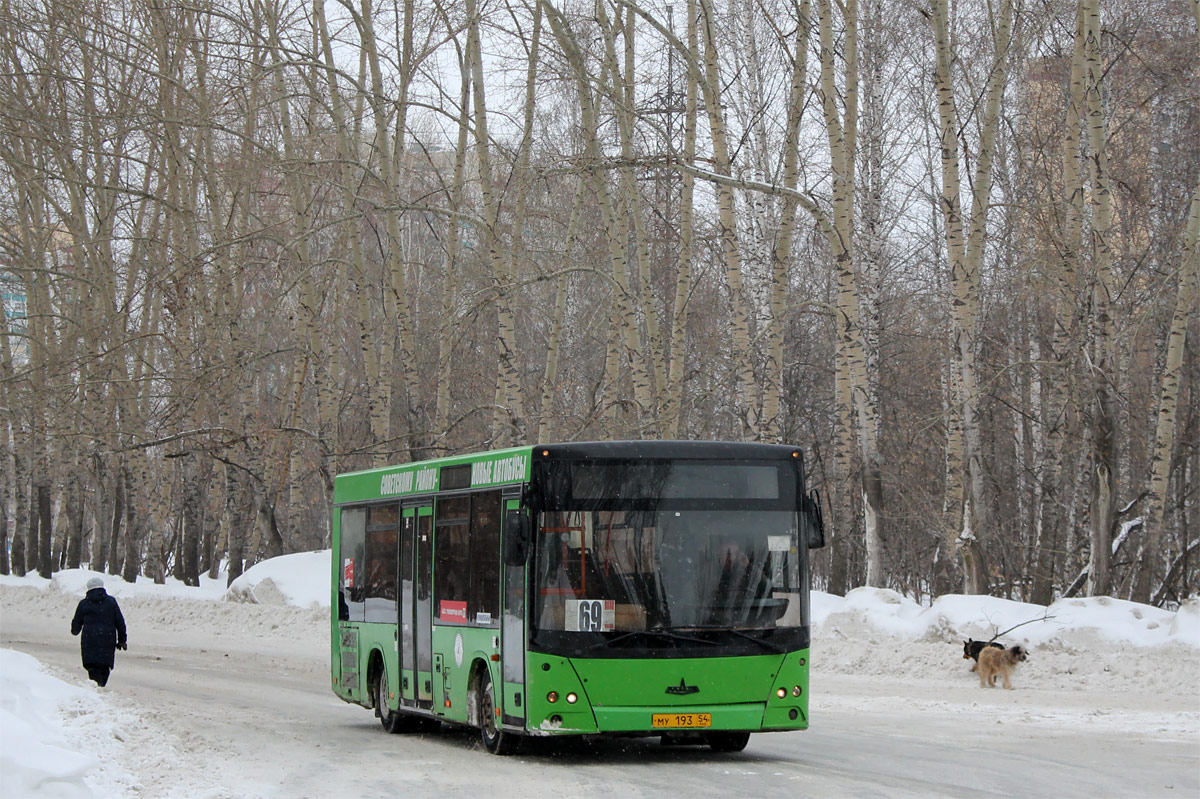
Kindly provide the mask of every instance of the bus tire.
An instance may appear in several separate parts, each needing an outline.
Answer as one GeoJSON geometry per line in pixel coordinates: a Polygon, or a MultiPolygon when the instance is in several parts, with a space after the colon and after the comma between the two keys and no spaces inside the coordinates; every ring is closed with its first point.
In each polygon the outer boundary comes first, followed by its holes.
{"type": "Polygon", "coordinates": [[[715,732],[707,734],[707,742],[712,751],[723,752],[740,752],[747,746],[750,735],[748,732],[715,732]]]}
{"type": "Polygon", "coordinates": [[[503,756],[513,754],[519,745],[519,737],[500,728],[496,722],[496,713],[495,694],[489,671],[485,667],[480,675],[478,683],[478,702],[481,739],[486,750],[493,754],[503,756]]]}
{"type": "Polygon", "coordinates": [[[388,684],[386,666],[381,662],[377,674],[377,681],[375,694],[376,698],[376,713],[385,731],[391,734],[395,734],[408,731],[407,719],[400,712],[391,710],[388,706],[387,700],[388,684]]]}

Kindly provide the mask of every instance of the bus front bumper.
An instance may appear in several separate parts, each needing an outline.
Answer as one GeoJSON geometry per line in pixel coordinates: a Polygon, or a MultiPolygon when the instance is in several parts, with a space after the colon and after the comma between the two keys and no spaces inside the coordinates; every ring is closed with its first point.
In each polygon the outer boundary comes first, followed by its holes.
{"type": "Polygon", "coordinates": [[[760,702],[754,703],[715,705],[696,705],[684,707],[592,707],[598,726],[604,731],[653,733],[698,732],[709,730],[761,730],[765,705],[760,702]]]}

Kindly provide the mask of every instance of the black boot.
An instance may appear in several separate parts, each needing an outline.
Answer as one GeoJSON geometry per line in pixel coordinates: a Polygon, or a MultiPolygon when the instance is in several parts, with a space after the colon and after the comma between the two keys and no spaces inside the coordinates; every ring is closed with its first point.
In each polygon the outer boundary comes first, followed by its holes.
{"type": "Polygon", "coordinates": [[[105,686],[109,677],[111,669],[108,666],[100,665],[87,666],[89,677],[101,687],[105,686]]]}

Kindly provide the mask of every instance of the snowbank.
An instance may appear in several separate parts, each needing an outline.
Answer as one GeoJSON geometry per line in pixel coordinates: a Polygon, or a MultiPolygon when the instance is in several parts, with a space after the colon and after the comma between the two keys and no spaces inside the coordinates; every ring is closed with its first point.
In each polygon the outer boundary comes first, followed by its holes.
{"type": "Polygon", "coordinates": [[[157,584],[149,577],[139,576],[133,585],[125,581],[120,577],[88,569],[71,569],[57,572],[49,580],[32,573],[23,577],[0,576],[0,585],[33,587],[43,589],[47,588],[81,597],[86,593],[86,584],[90,578],[98,577],[102,580],[108,594],[122,599],[131,596],[164,599],[219,600],[225,593],[226,574],[223,568],[216,578],[210,578],[207,574],[201,575],[199,587],[188,586],[175,578],[168,577],[163,585],[157,584]]]}
{"type": "Polygon", "coordinates": [[[124,797],[135,780],[115,764],[120,756],[120,731],[104,701],[96,692],[71,685],[47,674],[43,666],[30,655],[0,648],[0,776],[6,796],[17,797],[37,796],[70,799],[93,797],[124,797]]]}
{"type": "Polygon", "coordinates": [[[888,589],[858,588],[841,597],[820,592],[813,592],[814,641],[819,639],[823,627],[868,627],[896,638],[918,641],[951,641],[957,638],[991,639],[1003,633],[1002,642],[1034,646],[1098,638],[1113,644],[1148,647],[1180,644],[1200,649],[1200,600],[1192,598],[1177,613],[1110,597],[1059,600],[1048,607],[987,596],[947,595],[938,598],[927,607],[888,589]]]}
{"type": "Polygon", "coordinates": [[[236,579],[229,587],[226,599],[264,604],[290,605],[304,608],[329,607],[331,599],[330,574],[330,550],[284,555],[258,563],[236,579]]]}
{"type": "Polygon", "coordinates": [[[977,679],[963,660],[961,642],[969,638],[999,641],[1006,645],[1021,644],[1031,651],[1015,678],[1020,689],[1057,697],[1088,691],[1121,691],[1187,697],[1193,706],[1200,695],[1200,624],[1200,601],[1190,599],[1178,613],[1106,597],[1061,600],[1048,607],[985,596],[950,595],[937,598],[927,607],[888,589],[858,588],[843,597],[817,592],[813,595],[812,663],[814,684],[825,674],[913,681],[934,680],[944,684],[968,686],[977,679]]]}
{"type": "Polygon", "coordinates": [[[199,587],[188,586],[175,578],[167,578],[164,584],[155,584],[151,578],[139,576],[133,585],[119,577],[86,569],[62,570],[48,580],[33,574],[22,577],[0,576],[0,585],[49,589],[81,597],[86,593],[86,583],[93,577],[102,578],[107,593],[120,599],[135,597],[149,599],[224,600],[274,605],[288,605],[303,608],[330,607],[330,550],[284,555],[258,563],[249,569],[226,588],[228,576],[223,563],[217,578],[201,575],[199,587]]]}

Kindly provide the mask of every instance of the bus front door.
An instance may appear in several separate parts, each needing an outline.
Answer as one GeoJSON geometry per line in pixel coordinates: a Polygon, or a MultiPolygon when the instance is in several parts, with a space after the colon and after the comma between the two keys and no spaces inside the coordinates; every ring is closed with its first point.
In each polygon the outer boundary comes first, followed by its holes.
{"type": "Polygon", "coordinates": [[[432,505],[428,503],[404,508],[400,547],[400,568],[402,576],[399,628],[401,648],[401,697],[404,705],[432,710],[432,613],[431,602],[432,580],[432,505]]]}
{"type": "MultiPolygon", "coordinates": [[[[525,641],[526,585],[527,576],[525,564],[503,566],[502,645],[502,718],[504,726],[524,728],[526,719],[525,704],[525,641]]],[[[506,497],[505,506],[508,513],[517,513],[521,504],[518,499],[506,497]]]]}

